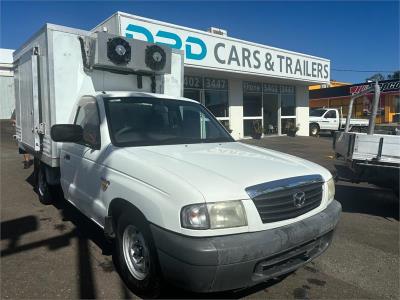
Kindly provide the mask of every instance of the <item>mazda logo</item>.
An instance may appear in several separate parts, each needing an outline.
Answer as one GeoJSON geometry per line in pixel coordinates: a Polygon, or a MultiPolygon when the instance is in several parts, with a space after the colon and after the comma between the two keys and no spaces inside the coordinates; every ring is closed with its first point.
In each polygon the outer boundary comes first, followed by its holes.
{"type": "Polygon", "coordinates": [[[293,195],[293,203],[295,207],[300,208],[304,205],[305,201],[305,193],[303,192],[298,192],[294,194],[293,195]]]}

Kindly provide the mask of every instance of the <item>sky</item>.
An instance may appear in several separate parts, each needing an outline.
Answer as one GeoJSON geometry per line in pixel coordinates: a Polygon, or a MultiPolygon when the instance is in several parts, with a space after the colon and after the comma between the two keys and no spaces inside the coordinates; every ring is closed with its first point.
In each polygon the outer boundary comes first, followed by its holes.
{"type": "MultiPolygon", "coordinates": [[[[90,30],[115,12],[120,11],[197,29],[204,30],[212,26],[226,29],[229,36],[267,45],[331,59],[331,79],[354,83],[362,81],[377,72],[350,72],[336,71],[335,69],[390,71],[399,70],[399,1],[390,2],[386,1],[373,2],[369,1],[346,2],[342,1],[313,1],[309,2],[299,1],[292,2],[284,1],[242,1],[178,1],[174,2],[166,1],[79,1],[8,1],[0,0],[0,48],[16,49],[47,22],[82,29],[90,30]]],[[[390,73],[380,72],[385,75],[390,73]]]]}

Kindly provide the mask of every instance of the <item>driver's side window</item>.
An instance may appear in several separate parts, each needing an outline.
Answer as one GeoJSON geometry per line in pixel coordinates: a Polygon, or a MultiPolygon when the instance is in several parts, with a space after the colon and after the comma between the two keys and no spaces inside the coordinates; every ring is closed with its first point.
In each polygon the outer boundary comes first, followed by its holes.
{"type": "Polygon", "coordinates": [[[332,111],[328,111],[325,115],[324,117],[327,118],[336,118],[336,111],[334,110],[330,110],[332,111]]]}
{"type": "Polygon", "coordinates": [[[74,124],[79,125],[83,128],[83,139],[82,144],[91,147],[89,148],[99,149],[101,144],[100,133],[100,123],[98,110],[95,102],[89,102],[79,106],[76,116],[74,124]]]}

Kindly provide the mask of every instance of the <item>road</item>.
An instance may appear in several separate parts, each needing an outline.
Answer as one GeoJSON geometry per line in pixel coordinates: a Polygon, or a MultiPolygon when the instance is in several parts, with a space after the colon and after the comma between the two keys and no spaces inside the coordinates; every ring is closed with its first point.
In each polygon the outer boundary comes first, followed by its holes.
{"type": "MultiPolygon", "coordinates": [[[[111,247],[104,241],[102,233],[97,227],[70,205],[61,200],[54,205],[44,206],[39,203],[32,184],[32,168],[23,170],[22,156],[18,155],[15,142],[11,139],[12,131],[3,121],[1,125],[0,195],[1,211],[1,298],[122,298],[126,299],[137,298],[126,287],[119,277],[113,265],[111,247]]],[[[170,286],[163,293],[162,298],[202,298],[206,297],[219,298],[310,299],[342,299],[346,298],[371,299],[399,299],[399,202],[392,192],[367,185],[358,185],[338,181],[336,197],[343,207],[343,211],[332,246],[318,259],[280,281],[271,281],[251,289],[207,295],[189,293],[170,286]]],[[[305,158],[320,164],[334,171],[330,138],[275,137],[258,140],[249,140],[245,142],[285,152],[305,158]]]]}

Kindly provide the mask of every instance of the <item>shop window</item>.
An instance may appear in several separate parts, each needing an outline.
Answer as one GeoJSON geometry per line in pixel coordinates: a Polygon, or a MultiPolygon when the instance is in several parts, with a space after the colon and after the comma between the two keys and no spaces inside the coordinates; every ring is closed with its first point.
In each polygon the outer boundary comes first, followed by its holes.
{"type": "Polygon", "coordinates": [[[228,80],[224,79],[220,79],[207,77],[185,75],[184,80],[184,97],[195,100],[201,103],[205,106],[218,118],[223,117],[229,117],[229,105],[228,84],[228,80]]]}
{"type": "Polygon", "coordinates": [[[243,96],[243,115],[246,117],[257,116],[261,116],[262,104],[262,94],[260,93],[245,93],[243,96]]]}
{"type": "Polygon", "coordinates": [[[210,90],[205,90],[204,93],[205,102],[205,106],[217,117],[228,117],[229,115],[228,91],[210,90]]]}
{"type": "Polygon", "coordinates": [[[291,130],[289,129],[295,129],[296,127],[296,119],[294,118],[283,118],[285,119],[281,119],[281,134],[289,134],[287,133],[291,130]]]}
{"type": "Polygon", "coordinates": [[[248,136],[252,137],[255,136],[256,132],[261,130],[262,128],[262,120],[260,119],[246,119],[243,121],[244,129],[244,136],[248,136]]]}
{"type": "Polygon", "coordinates": [[[243,82],[243,113],[244,117],[257,117],[262,116],[262,85],[261,83],[253,82],[245,82],[247,81],[243,82]]]}
{"type": "Polygon", "coordinates": [[[200,102],[201,102],[201,94],[200,90],[192,89],[184,89],[184,97],[187,98],[200,102]]]}
{"type": "Polygon", "coordinates": [[[288,95],[285,94],[281,95],[281,116],[295,116],[296,103],[295,99],[295,95],[288,95]]]}
{"type": "Polygon", "coordinates": [[[228,126],[230,126],[229,121],[230,120],[219,120],[220,123],[229,131],[230,131],[230,127],[228,126]]]}
{"type": "Polygon", "coordinates": [[[400,96],[394,96],[394,106],[395,110],[394,113],[399,114],[400,112],[400,96]]]}

